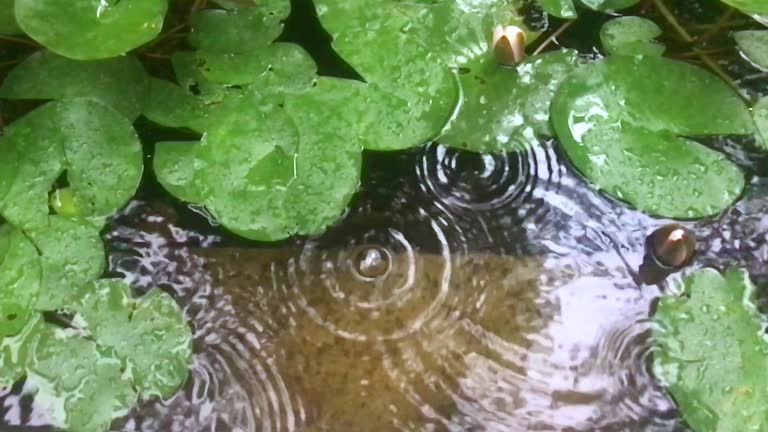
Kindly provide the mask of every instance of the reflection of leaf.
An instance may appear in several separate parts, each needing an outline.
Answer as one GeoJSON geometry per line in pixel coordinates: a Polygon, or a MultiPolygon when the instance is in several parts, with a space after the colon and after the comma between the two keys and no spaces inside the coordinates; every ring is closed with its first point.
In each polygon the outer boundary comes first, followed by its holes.
{"type": "Polygon", "coordinates": [[[570,160],[584,176],[605,192],[651,214],[676,218],[698,218],[718,213],[737,199],[744,185],[744,177],[740,169],[721,154],[691,140],[679,137],[725,134],[754,134],[754,123],[746,106],[727,85],[700,68],[658,57],[635,57],[615,56],[581,68],[571,74],[560,87],[553,101],[551,114],[555,130],[570,160]]]}
{"type": "Polygon", "coordinates": [[[33,313],[40,289],[41,275],[41,267],[40,260],[35,247],[23,233],[6,225],[0,228],[0,337],[17,334],[23,327],[33,313]]]}
{"type": "Polygon", "coordinates": [[[750,14],[768,14],[768,3],[764,0],[722,0],[723,2],[740,10],[745,13],[750,14]]]}
{"type": "Polygon", "coordinates": [[[663,45],[653,40],[662,34],[661,30],[654,22],[644,18],[631,16],[627,16],[610,20],[603,25],[600,32],[600,37],[603,48],[608,54],[615,55],[662,55],[665,49],[663,45]]]}
{"type": "Polygon", "coordinates": [[[4,183],[9,184],[7,191],[0,199],[0,212],[7,221],[22,229],[46,226],[49,209],[49,190],[64,171],[75,201],[80,205],[80,214],[97,222],[110,215],[132,197],[139,183],[143,167],[141,146],[130,122],[114,110],[92,99],[74,99],[48,103],[12,124],[0,144],[3,153],[15,153],[15,158],[0,158],[0,176],[14,175],[0,181],[0,193],[4,183]],[[19,167],[7,167],[6,164],[17,164],[19,167]]]}
{"type": "Polygon", "coordinates": [[[743,31],[734,33],[734,38],[737,43],[739,48],[745,57],[752,63],[763,70],[768,70],[768,30],[760,31],[743,31]]]}
{"type": "Polygon", "coordinates": [[[104,270],[104,247],[98,232],[99,228],[89,223],[59,216],[50,216],[45,226],[35,228],[26,232],[40,253],[42,268],[42,285],[36,306],[37,310],[50,311],[71,306],[82,296],[87,285],[98,278],[104,270]]]}
{"type": "Polygon", "coordinates": [[[104,1],[84,0],[15,0],[15,11],[18,24],[29,36],[56,53],[70,58],[84,60],[115,57],[152,40],[161,30],[167,7],[167,0],[134,0],[108,3],[104,1]]]}
{"type": "Polygon", "coordinates": [[[687,423],[698,432],[762,431],[768,429],[768,374],[765,367],[768,356],[768,347],[763,336],[765,322],[753,303],[755,289],[745,271],[731,270],[723,276],[713,269],[703,269],[688,277],[685,282],[685,297],[662,297],[653,319],[660,325],[654,336],[659,349],[654,356],[654,371],[673,395],[687,423]]]}
{"type": "Polygon", "coordinates": [[[133,120],[141,113],[147,85],[147,76],[141,64],[135,57],[125,56],[112,59],[95,61],[83,61],[71,60],[48,51],[40,51],[33,54],[7,75],[0,90],[0,96],[10,99],[61,99],[83,97],[90,97],[110,106],[125,115],[128,119],[133,120]]]}
{"type": "Polygon", "coordinates": [[[559,51],[553,53],[535,56],[520,65],[514,70],[498,66],[492,59],[483,56],[477,64],[465,67],[467,72],[460,76],[463,91],[460,115],[451,123],[439,141],[448,146],[463,148],[479,152],[494,152],[508,150],[522,150],[538,144],[538,137],[552,135],[549,120],[549,104],[562,80],[578,65],[578,59],[574,52],[559,51]]]}
{"type": "MultiPolygon", "coordinates": [[[[544,11],[551,15],[567,19],[573,19],[577,18],[577,12],[573,0],[536,0],[544,11]]],[[[611,12],[627,8],[639,2],[641,0],[581,0],[581,3],[594,10],[605,11],[611,12]]]]}

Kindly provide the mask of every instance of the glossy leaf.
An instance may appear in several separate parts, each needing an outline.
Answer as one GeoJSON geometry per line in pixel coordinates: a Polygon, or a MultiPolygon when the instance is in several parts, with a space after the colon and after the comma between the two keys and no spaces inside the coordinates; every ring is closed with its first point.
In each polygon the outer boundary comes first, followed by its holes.
{"type": "Polygon", "coordinates": [[[644,18],[631,16],[627,16],[610,20],[603,25],[600,32],[600,37],[603,48],[606,53],[613,55],[642,55],[659,56],[664,53],[665,46],[653,40],[662,34],[661,30],[654,22],[644,18]]]}
{"type": "Polygon", "coordinates": [[[15,0],[15,12],[18,23],[25,33],[52,51],[69,58],[81,60],[101,59],[118,56],[154,39],[161,31],[167,8],[167,0],[124,0],[116,2],[85,0],[72,0],[64,2],[57,0],[15,0]]]}
{"type": "Polygon", "coordinates": [[[753,108],[753,116],[759,133],[762,139],[762,144],[764,148],[768,149],[768,97],[763,97],[753,108]]]}
{"type": "Polygon", "coordinates": [[[84,329],[88,331],[100,346],[114,350],[118,358],[125,362],[130,373],[134,385],[143,397],[153,396],[170,397],[186,381],[188,374],[188,366],[191,356],[191,333],[182,312],[171,297],[158,290],[153,290],[139,299],[130,298],[128,286],[120,280],[100,280],[94,284],[93,288],[83,299],[78,309],[84,323],[84,329]]]}
{"type": "Polygon", "coordinates": [[[686,278],[684,295],[680,297],[663,296],[653,318],[659,325],[654,337],[658,348],[654,356],[654,371],[674,397],[686,422],[697,432],[759,431],[768,429],[768,373],[765,367],[768,362],[768,346],[764,337],[765,321],[754,305],[755,288],[750,281],[747,272],[740,270],[730,270],[724,276],[712,269],[703,269],[686,278]]]}
{"type": "Polygon", "coordinates": [[[460,113],[439,139],[442,144],[479,152],[494,152],[512,150],[521,150],[537,145],[539,137],[552,135],[549,120],[549,110],[550,102],[559,85],[579,63],[577,55],[569,51],[559,51],[530,58],[514,70],[499,66],[490,58],[484,56],[478,64],[466,67],[460,78],[463,92],[460,113]]]}
{"type": "Polygon", "coordinates": [[[14,35],[24,33],[17,24],[14,12],[14,0],[0,0],[0,34],[9,35],[14,35]]]}
{"type": "Polygon", "coordinates": [[[754,134],[754,123],[746,106],[726,84],[702,69],[683,63],[655,57],[633,57],[615,56],[581,68],[571,74],[560,87],[553,101],[551,114],[556,133],[573,165],[599,189],[647,213],[672,218],[699,218],[719,213],[735,201],[743,190],[745,179],[741,170],[721,154],[689,139],[683,137],[728,134],[754,134]]]}
{"type": "Polygon", "coordinates": [[[42,285],[35,308],[42,311],[51,311],[71,306],[84,295],[89,283],[97,279],[104,272],[105,262],[105,253],[103,243],[99,235],[99,228],[86,221],[71,219],[60,216],[50,216],[47,225],[30,230],[27,234],[39,252],[42,266],[42,285]]]}
{"type": "MultiPolygon", "coordinates": [[[[578,16],[573,0],[536,0],[542,9],[549,14],[558,17],[568,19],[574,19],[578,16]]],[[[581,3],[594,10],[609,12],[614,12],[637,4],[640,0],[581,0],[581,3]]]]}
{"type": "Polygon", "coordinates": [[[147,76],[142,65],[135,57],[125,56],[107,60],[87,61],[72,60],[48,51],[39,51],[30,56],[7,75],[0,90],[0,97],[11,99],[62,99],[84,97],[94,98],[120,112],[132,121],[141,113],[143,101],[147,91],[147,76]]]}
{"type": "Polygon", "coordinates": [[[768,14],[768,2],[765,2],[765,0],[722,0],[723,2],[740,10],[745,13],[750,14],[768,14]]]}
{"type": "Polygon", "coordinates": [[[41,265],[39,257],[34,245],[22,232],[4,224],[0,229],[0,337],[15,335],[21,331],[27,321],[34,313],[34,308],[39,296],[41,280],[41,265]]]}
{"type": "Polygon", "coordinates": [[[759,30],[757,31],[743,31],[734,33],[734,38],[737,42],[738,46],[744,57],[757,67],[763,70],[768,70],[768,30],[759,30]]]}
{"type": "Polygon", "coordinates": [[[79,205],[79,215],[100,223],[132,197],[139,183],[143,169],[141,145],[130,121],[116,111],[93,99],[74,99],[49,103],[13,123],[0,144],[3,152],[15,153],[14,157],[0,160],[0,176],[14,175],[0,182],[0,190],[3,182],[10,185],[0,201],[0,213],[15,226],[25,229],[45,226],[48,220],[49,206],[49,191],[62,174],[66,172],[66,177],[75,200],[79,205]],[[3,166],[11,163],[19,165],[14,168],[3,166]]]}

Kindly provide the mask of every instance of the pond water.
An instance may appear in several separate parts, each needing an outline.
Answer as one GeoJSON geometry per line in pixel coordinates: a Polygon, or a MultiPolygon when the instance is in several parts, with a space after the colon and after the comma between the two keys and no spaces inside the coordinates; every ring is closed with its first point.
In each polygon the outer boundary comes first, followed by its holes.
{"type": "MultiPolygon", "coordinates": [[[[111,428],[123,432],[396,431],[686,431],[672,400],[651,373],[652,348],[650,312],[663,289],[676,289],[683,276],[702,266],[747,268],[759,288],[768,284],[768,182],[765,159],[739,151],[725,138],[710,142],[750,169],[750,187],[741,202],[717,219],[682,223],[698,236],[698,253],[692,265],[659,285],[643,285],[636,277],[644,256],[646,235],[670,221],[646,216],[589,188],[570,166],[554,140],[520,153],[484,155],[452,150],[435,143],[410,151],[364,154],[364,179],[348,213],[322,236],[267,245],[243,240],[210,223],[204,211],[173,200],[147,174],[139,195],[111,223],[102,235],[108,244],[109,274],[125,278],[140,294],[156,286],[172,294],[183,308],[194,333],[194,362],[186,386],[170,400],[143,403],[111,428]]],[[[22,382],[0,395],[0,430],[13,430],[10,425],[28,425],[30,430],[45,430],[46,413],[34,404],[22,382]]],[[[590,53],[597,19],[581,21],[561,43],[590,53]]],[[[751,92],[762,93],[768,86],[766,75],[754,76],[736,59],[725,65],[751,92]]]]}

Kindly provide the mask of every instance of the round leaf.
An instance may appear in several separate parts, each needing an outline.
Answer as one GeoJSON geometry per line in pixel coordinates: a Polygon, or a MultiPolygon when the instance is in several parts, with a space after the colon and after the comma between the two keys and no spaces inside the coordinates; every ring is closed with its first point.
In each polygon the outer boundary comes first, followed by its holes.
{"type": "Polygon", "coordinates": [[[161,31],[167,8],[167,0],[72,0],[64,2],[57,0],[15,0],[15,12],[18,23],[25,33],[52,51],[69,58],[87,60],[115,57],[154,39],[161,31]]]}
{"type": "Polygon", "coordinates": [[[763,0],[722,0],[723,2],[740,10],[748,14],[768,14],[768,3],[763,0]]]}
{"type": "Polygon", "coordinates": [[[719,153],[681,136],[694,136],[754,133],[754,125],[747,107],[727,85],[702,69],[683,63],[655,57],[632,57],[616,56],[581,68],[572,73],[560,87],[553,101],[551,115],[555,130],[570,160],[585,177],[605,192],[647,213],[672,218],[698,218],[718,213],[734,202],[742,191],[745,180],[739,168],[719,153]]]}
{"type": "Polygon", "coordinates": [[[125,56],[106,60],[88,61],[71,60],[48,51],[40,51],[33,54],[9,73],[0,89],[0,96],[9,99],[62,99],[82,97],[94,98],[120,112],[132,121],[140,114],[147,87],[147,76],[142,65],[135,57],[125,56]]]}
{"type": "Polygon", "coordinates": [[[662,34],[661,30],[654,22],[644,18],[631,16],[627,16],[610,20],[603,25],[600,32],[600,38],[604,49],[608,54],[615,55],[642,55],[659,56],[663,54],[665,47],[653,40],[662,34]]]}
{"type": "Polygon", "coordinates": [[[549,123],[549,106],[557,88],[567,75],[577,67],[578,57],[573,51],[559,51],[530,58],[513,70],[499,66],[490,57],[483,57],[478,63],[465,66],[460,77],[463,92],[460,113],[438,140],[445,145],[481,152],[494,152],[510,150],[521,150],[537,145],[539,137],[552,135],[549,123]]]}
{"type": "Polygon", "coordinates": [[[40,259],[34,245],[29,240],[22,232],[5,225],[0,228],[0,337],[9,336],[19,333],[34,312],[34,307],[39,295],[41,279],[41,268],[40,259]]]}
{"type": "Polygon", "coordinates": [[[573,0],[537,0],[537,2],[543,10],[549,14],[560,18],[569,19],[575,19],[578,15],[573,0]]]}
{"type": "Polygon", "coordinates": [[[655,341],[659,348],[654,354],[654,371],[673,395],[687,423],[697,432],[739,431],[759,431],[768,429],[768,373],[765,366],[768,361],[768,346],[763,336],[766,322],[753,304],[755,289],[745,271],[731,270],[723,276],[713,269],[702,269],[685,279],[685,297],[662,297],[653,318],[659,325],[655,333],[655,341]]]}
{"type": "Polygon", "coordinates": [[[4,151],[16,152],[16,161],[0,159],[0,175],[13,171],[3,165],[11,163],[18,164],[14,178],[3,180],[11,183],[7,193],[0,203],[0,212],[9,222],[23,229],[45,226],[48,222],[49,204],[48,192],[60,176],[65,173],[75,200],[81,207],[79,214],[99,222],[110,215],[130,199],[138,186],[143,168],[141,145],[131,123],[116,111],[93,99],[74,99],[46,104],[11,125],[0,145],[4,151]]]}
{"type": "Polygon", "coordinates": [[[761,30],[759,31],[743,31],[734,33],[734,37],[743,56],[757,67],[763,70],[768,70],[768,30],[761,30]]]}

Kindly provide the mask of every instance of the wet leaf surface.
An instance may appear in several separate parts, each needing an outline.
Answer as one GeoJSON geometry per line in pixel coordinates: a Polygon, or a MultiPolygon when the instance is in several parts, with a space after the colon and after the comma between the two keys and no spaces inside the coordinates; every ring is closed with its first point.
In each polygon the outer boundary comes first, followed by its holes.
{"type": "Polygon", "coordinates": [[[82,97],[94,98],[120,112],[132,121],[141,113],[143,102],[147,92],[147,76],[142,65],[135,57],[125,56],[106,60],[88,61],[71,60],[48,51],[38,51],[30,56],[7,75],[0,90],[0,96],[9,99],[68,99],[82,97]]]}
{"type": "Polygon", "coordinates": [[[601,29],[600,34],[600,39],[604,50],[607,54],[616,55],[640,55],[659,56],[664,53],[665,46],[653,40],[662,34],[662,30],[652,21],[644,18],[631,16],[627,16],[613,19],[605,23],[601,29]]]}
{"type": "Polygon", "coordinates": [[[3,152],[14,153],[13,157],[0,159],[0,189],[1,193],[5,183],[7,191],[0,199],[0,212],[7,221],[22,229],[43,227],[48,223],[49,205],[49,192],[64,172],[81,217],[100,223],[131,198],[138,186],[143,170],[141,145],[131,123],[118,112],[93,99],[81,98],[48,103],[15,122],[8,128],[0,146],[3,152]],[[17,166],[8,168],[9,163],[17,166]]]}
{"type": "Polygon", "coordinates": [[[754,65],[763,70],[768,70],[768,30],[757,30],[755,31],[743,31],[734,33],[734,37],[743,55],[754,65]]]}
{"type": "MultiPolygon", "coordinates": [[[[537,0],[537,3],[549,14],[560,18],[571,19],[577,18],[578,14],[573,0],[537,0]]],[[[581,3],[591,9],[608,12],[613,12],[621,10],[637,4],[640,0],[581,0],[581,3]]]]}
{"type": "Polygon", "coordinates": [[[654,371],[672,393],[687,423],[697,432],[754,431],[765,430],[768,426],[768,406],[764,403],[768,398],[768,374],[764,366],[768,357],[768,347],[762,333],[765,326],[765,320],[753,304],[755,288],[749,280],[749,276],[744,270],[731,270],[722,275],[714,269],[702,269],[686,278],[684,292],[682,297],[663,296],[653,319],[660,325],[654,336],[659,349],[654,356],[654,371]]]}
{"type": "Polygon", "coordinates": [[[721,154],[685,137],[713,135],[747,135],[756,132],[749,111],[741,100],[726,84],[702,69],[686,64],[656,57],[633,57],[615,56],[581,68],[570,75],[559,89],[553,101],[551,114],[556,133],[572,164],[593,184],[610,195],[650,214],[673,218],[699,218],[719,213],[735,201],[744,187],[744,173],[721,154]],[[660,81],[649,77],[665,77],[660,81]]]}
{"type": "Polygon", "coordinates": [[[762,144],[764,148],[768,149],[768,97],[762,99],[754,106],[752,111],[753,115],[758,131],[762,138],[762,144]]]}
{"type": "Polygon", "coordinates": [[[119,56],[154,39],[161,31],[167,8],[167,0],[126,0],[115,2],[84,0],[73,0],[65,2],[58,0],[15,0],[15,12],[18,23],[26,34],[52,51],[69,58],[84,60],[100,59],[119,56]]]}
{"type": "Polygon", "coordinates": [[[35,313],[34,308],[39,295],[41,280],[41,263],[34,245],[22,232],[5,225],[0,228],[0,337],[14,335],[20,332],[30,317],[35,313]]]}

